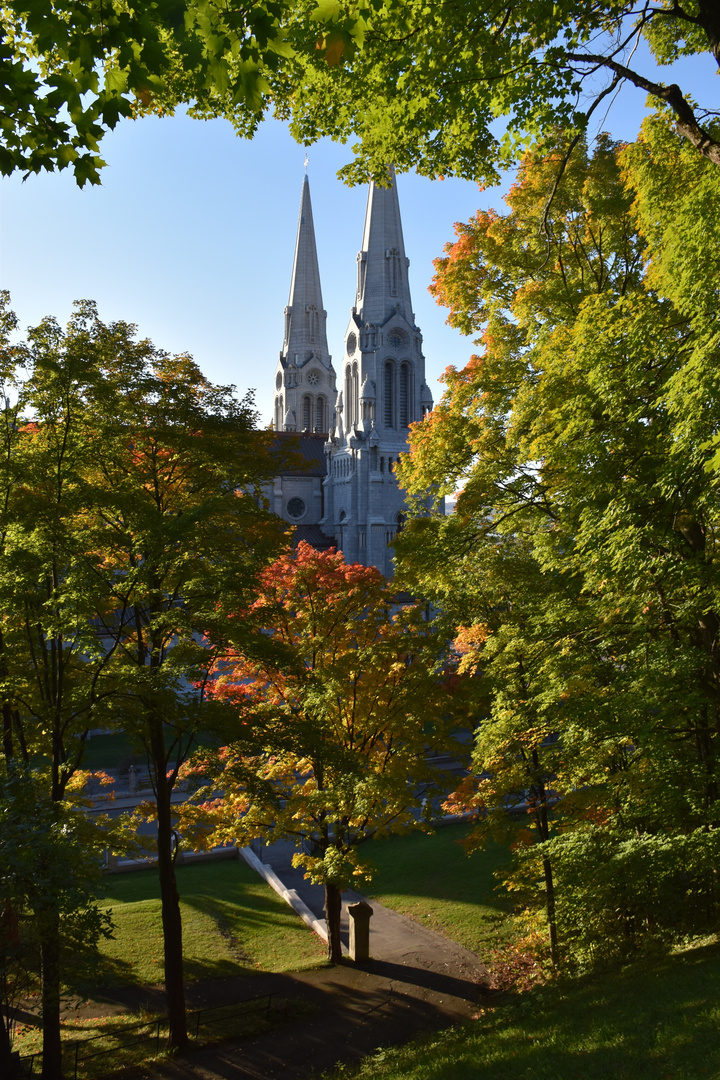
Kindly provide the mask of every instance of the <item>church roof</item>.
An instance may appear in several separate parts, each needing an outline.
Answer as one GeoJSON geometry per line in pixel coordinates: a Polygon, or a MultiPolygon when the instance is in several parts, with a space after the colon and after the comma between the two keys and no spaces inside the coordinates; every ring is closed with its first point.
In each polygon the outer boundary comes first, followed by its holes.
{"type": "Polygon", "coordinates": [[[283,475],[290,476],[316,476],[325,477],[326,471],[325,446],[327,435],[319,433],[280,431],[274,433],[274,439],[278,448],[291,455],[291,462],[289,468],[283,470],[283,475]]]}
{"type": "Polygon", "coordinates": [[[319,551],[326,551],[332,548],[337,548],[337,542],[335,538],[326,536],[319,525],[313,524],[311,525],[295,525],[293,533],[293,545],[296,546],[302,541],[306,542],[319,551]]]}

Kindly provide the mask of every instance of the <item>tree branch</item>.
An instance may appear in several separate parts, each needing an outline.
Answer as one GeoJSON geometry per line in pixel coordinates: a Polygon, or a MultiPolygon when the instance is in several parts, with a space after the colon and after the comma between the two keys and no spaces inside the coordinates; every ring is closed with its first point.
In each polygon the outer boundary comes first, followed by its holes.
{"type": "Polygon", "coordinates": [[[611,69],[618,79],[624,79],[662,101],[668,104],[676,115],[678,133],[689,140],[698,150],[714,164],[720,166],[720,143],[709,134],[699,123],[692,108],[677,84],[664,85],[651,80],[610,58],[597,54],[567,53],[567,59],[573,63],[590,64],[611,69]]]}

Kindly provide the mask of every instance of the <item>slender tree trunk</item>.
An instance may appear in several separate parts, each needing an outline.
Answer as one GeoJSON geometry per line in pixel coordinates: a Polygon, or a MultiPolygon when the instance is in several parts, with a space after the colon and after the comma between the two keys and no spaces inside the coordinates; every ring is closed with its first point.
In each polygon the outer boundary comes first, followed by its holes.
{"type": "Polygon", "coordinates": [[[48,917],[42,933],[41,950],[42,980],[42,1017],[43,1031],[41,1080],[62,1080],[62,1051],[60,1021],[60,976],[59,935],[60,931],[58,914],[56,910],[48,917]]]}
{"type": "Polygon", "coordinates": [[[12,1024],[11,1015],[13,1004],[19,997],[17,985],[13,988],[11,971],[12,965],[11,955],[13,947],[19,945],[18,919],[10,902],[6,902],[4,910],[0,911],[0,947],[3,951],[0,961],[3,970],[0,976],[0,1077],[7,1077],[11,1080],[20,1075],[20,1067],[16,1057],[12,1057],[12,1024]]]}
{"type": "Polygon", "coordinates": [[[325,889],[325,914],[328,938],[327,949],[327,955],[330,963],[339,963],[342,958],[342,952],[340,930],[341,908],[341,891],[334,885],[326,882],[325,889]]]}
{"type": "Polygon", "coordinates": [[[555,904],[554,883],[551,862],[547,856],[543,856],[543,867],[545,880],[546,908],[551,956],[552,969],[556,969],[558,965],[558,953],[557,932],[555,910],[555,904]]]}
{"type": "Polygon", "coordinates": [[[185,1047],[188,1042],[184,989],[181,913],[173,859],[173,833],[171,807],[172,788],[166,776],[166,769],[162,723],[159,719],[154,726],[152,747],[157,813],[158,866],[160,887],[163,933],[165,986],[169,1025],[168,1047],[178,1049],[185,1047]]]}
{"type": "Polygon", "coordinates": [[[10,761],[14,756],[12,733],[13,727],[13,720],[12,711],[8,702],[4,702],[2,706],[3,747],[3,750],[6,760],[10,761]]]}
{"type": "Polygon", "coordinates": [[[5,1010],[4,1003],[6,999],[6,995],[0,991],[0,1076],[9,1078],[12,1080],[20,1074],[12,1055],[12,1047],[10,1037],[10,1019],[5,1010]]]}

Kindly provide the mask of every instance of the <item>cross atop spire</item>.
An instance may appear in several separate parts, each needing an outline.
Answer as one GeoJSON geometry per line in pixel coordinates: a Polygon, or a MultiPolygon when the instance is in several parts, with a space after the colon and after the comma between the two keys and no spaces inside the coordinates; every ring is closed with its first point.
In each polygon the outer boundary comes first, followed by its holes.
{"type": "Polygon", "coordinates": [[[326,368],[330,366],[326,332],[326,313],[323,306],[308,176],[304,176],[298,227],[288,305],[285,309],[285,325],[282,355],[283,361],[300,367],[314,354],[326,368]]]}
{"type": "Polygon", "coordinates": [[[358,258],[358,282],[355,306],[361,323],[383,325],[393,312],[399,311],[411,325],[414,321],[409,288],[408,271],[409,262],[405,254],[395,173],[390,169],[390,187],[380,187],[372,183],[369,190],[362,245],[358,258]]]}

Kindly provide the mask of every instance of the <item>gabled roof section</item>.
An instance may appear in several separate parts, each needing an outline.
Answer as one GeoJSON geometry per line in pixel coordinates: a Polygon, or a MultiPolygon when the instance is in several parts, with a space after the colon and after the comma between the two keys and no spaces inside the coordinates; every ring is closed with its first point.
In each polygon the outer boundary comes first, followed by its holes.
{"type": "Polygon", "coordinates": [[[327,551],[332,548],[337,548],[337,542],[335,538],[326,536],[319,525],[295,525],[293,532],[292,541],[294,548],[302,541],[307,543],[320,552],[327,551]]]}
{"type": "Polygon", "coordinates": [[[287,462],[282,471],[282,475],[289,476],[325,476],[327,469],[324,449],[327,438],[326,434],[282,431],[274,433],[273,438],[275,446],[287,457],[287,462]]]}

